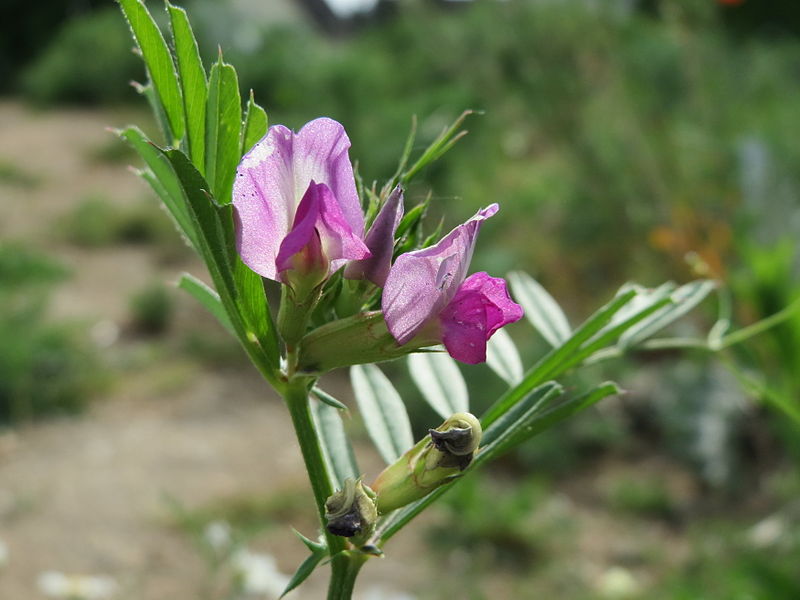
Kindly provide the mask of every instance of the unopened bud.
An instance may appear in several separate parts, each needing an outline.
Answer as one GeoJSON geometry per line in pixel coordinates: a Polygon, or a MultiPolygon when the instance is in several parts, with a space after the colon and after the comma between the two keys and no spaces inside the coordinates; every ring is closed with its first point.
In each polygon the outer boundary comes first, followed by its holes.
{"type": "Polygon", "coordinates": [[[380,514],[387,513],[425,496],[443,484],[459,476],[470,463],[479,446],[482,434],[482,430],[479,420],[471,413],[456,413],[435,429],[429,430],[429,434],[379,475],[372,487],[377,495],[377,507],[380,514]]]}
{"type": "Polygon", "coordinates": [[[328,531],[334,535],[351,538],[354,544],[359,545],[364,544],[374,531],[377,519],[377,510],[375,502],[375,493],[367,486],[363,485],[361,479],[355,480],[349,478],[344,481],[344,487],[329,497],[325,503],[327,527],[328,531]]]}

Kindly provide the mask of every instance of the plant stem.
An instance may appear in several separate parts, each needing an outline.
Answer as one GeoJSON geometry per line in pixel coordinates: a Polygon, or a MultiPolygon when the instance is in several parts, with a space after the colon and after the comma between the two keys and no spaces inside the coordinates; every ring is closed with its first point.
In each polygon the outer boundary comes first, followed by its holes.
{"type": "MultiPolygon", "coordinates": [[[[308,391],[309,387],[307,379],[297,377],[290,380],[286,387],[284,398],[290,413],[311,485],[320,519],[324,529],[325,501],[333,492],[323,453],[311,414],[308,391]]],[[[342,538],[329,534],[325,531],[331,553],[345,549],[342,538]]]]}
{"type": "Polygon", "coordinates": [[[328,600],[350,600],[356,577],[365,559],[364,555],[346,550],[346,541],[341,537],[331,534],[325,527],[325,501],[334,492],[323,453],[310,410],[309,392],[314,381],[312,378],[295,376],[290,378],[284,389],[284,399],[289,410],[314,495],[316,506],[327,544],[331,560],[332,573],[329,588],[328,600]]]}
{"type": "Polygon", "coordinates": [[[332,577],[329,585],[328,596],[328,600],[350,600],[351,598],[357,576],[367,557],[365,554],[357,553],[350,551],[345,551],[334,557],[332,561],[332,577]]]}
{"type": "Polygon", "coordinates": [[[794,313],[800,309],[800,297],[788,306],[778,312],[751,325],[733,332],[722,338],[718,348],[724,349],[741,342],[749,338],[759,334],[792,317],[794,313]]]}

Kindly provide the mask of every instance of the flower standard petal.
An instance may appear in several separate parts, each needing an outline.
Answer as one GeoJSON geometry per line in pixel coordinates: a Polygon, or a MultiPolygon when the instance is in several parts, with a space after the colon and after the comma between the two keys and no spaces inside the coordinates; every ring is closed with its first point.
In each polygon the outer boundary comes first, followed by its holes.
{"type": "Polygon", "coordinates": [[[269,128],[267,133],[243,158],[238,167],[233,189],[237,249],[244,263],[260,275],[278,281],[276,261],[281,243],[289,231],[295,211],[292,143],[294,134],[284,126],[278,125],[269,128]]]}
{"type": "Polygon", "coordinates": [[[380,287],[384,287],[391,265],[391,261],[394,249],[394,235],[401,220],[404,212],[403,201],[403,189],[398,185],[391,193],[372,224],[365,238],[365,243],[371,254],[369,258],[349,263],[344,272],[345,279],[366,279],[380,287]]]}
{"type": "Polygon", "coordinates": [[[401,255],[390,269],[383,292],[382,307],[388,328],[399,344],[405,344],[427,323],[441,312],[453,298],[466,276],[477,236],[483,221],[496,213],[499,208],[497,203],[481,210],[467,222],[456,227],[438,243],[430,247],[401,255]]]}
{"type": "Polygon", "coordinates": [[[233,191],[238,250],[245,264],[264,277],[279,281],[279,271],[276,262],[283,242],[296,221],[295,214],[312,181],[327,185],[342,216],[354,236],[360,239],[363,235],[363,218],[348,153],[350,142],[341,124],[326,117],[307,123],[297,135],[282,125],[270,127],[265,137],[244,156],[238,168],[233,191]]]}
{"type": "Polygon", "coordinates": [[[363,239],[364,221],[361,205],[356,188],[353,170],[348,153],[351,143],[342,125],[331,118],[319,118],[306,123],[296,135],[294,141],[294,177],[296,197],[300,199],[312,181],[328,185],[353,233],[363,239]]]}

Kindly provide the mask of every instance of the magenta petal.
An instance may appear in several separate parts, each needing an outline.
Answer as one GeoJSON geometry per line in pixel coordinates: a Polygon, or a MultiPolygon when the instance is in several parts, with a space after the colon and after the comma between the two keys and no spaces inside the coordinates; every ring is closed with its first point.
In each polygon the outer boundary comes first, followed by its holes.
{"type": "Polygon", "coordinates": [[[472,289],[463,293],[459,292],[454,299],[444,310],[440,315],[442,334],[442,340],[449,354],[456,359],[471,365],[486,361],[487,324],[487,308],[481,293],[472,289]]]}
{"type": "Polygon", "coordinates": [[[402,218],[404,210],[403,203],[403,189],[398,185],[390,195],[373,222],[365,239],[365,243],[371,254],[369,258],[349,263],[345,269],[344,276],[349,279],[366,279],[380,287],[384,285],[390,269],[394,248],[394,234],[402,218]]]}
{"type": "Polygon", "coordinates": [[[456,227],[438,243],[430,247],[401,255],[390,269],[383,292],[382,307],[388,328],[400,345],[408,342],[429,320],[438,315],[453,298],[465,278],[473,252],[476,238],[483,221],[496,213],[499,207],[494,204],[479,212],[467,222],[456,227]]]}
{"type": "Polygon", "coordinates": [[[298,267],[292,259],[301,252],[305,252],[308,263],[305,268],[311,269],[318,265],[325,266],[328,276],[349,260],[357,260],[369,256],[369,252],[361,239],[354,235],[331,191],[326,184],[318,184],[312,181],[297,209],[292,229],[284,239],[280,247],[276,262],[277,272],[298,267]]]}
{"type": "MultiPolygon", "coordinates": [[[[283,239],[275,262],[278,273],[294,267],[291,259],[312,244],[314,238],[318,238],[315,226],[319,216],[321,195],[323,184],[316,185],[312,184],[304,196],[297,210],[291,231],[283,239]]],[[[316,248],[319,254],[315,257],[317,263],[322,263],[326,260],[322,255],[321,245],[316,248]]]]}
{"type": "Polygon", "coordinates": [[[508,293],[506,283],[504,279],[489,276],[486,272],[477,272],[468,277],[460,287],[454,300],[462,293],[470,291],[478,291],[482,296],[487,307],[487,340],[496,331],[507,324],[515,322],[521,319],[523,315],[523,308],[512,300],[508,293]]]}
{"type": "Polygon", "coordinates": [[[482,271],[467,278],[458,290],[453,299],[441,313],[440,318],[443,340],[449,354],[458,360],[472,365],[486,360],[486,342],[500,327],[518,320],[523,316],[522,308],[509,297],[503,278],[495,278],[482,271]]]}
{"type": "Polygon", "coordinates": [[[363,234],[363,218],[348,153],[350,142],[342,126],[332,119],[323,118],[308,122],[297,135],[282,125],[270,127],[266,135],[243,158],[238,167],[233,189],[233,201],[235,213],[237,248],[245,264],[264,277],[277,280],[276,261],[283,241],[296,221],[294,214],[312,181],[328,185],[351,232],[359,239],[363,234]]]}

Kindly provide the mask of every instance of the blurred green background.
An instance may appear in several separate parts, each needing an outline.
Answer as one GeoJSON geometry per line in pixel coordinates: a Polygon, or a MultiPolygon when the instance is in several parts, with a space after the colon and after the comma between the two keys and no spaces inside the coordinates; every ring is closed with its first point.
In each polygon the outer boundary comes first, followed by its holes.
{"type": "MultiPolygon", "coordinates": [[[[706,276],[722,280],[735,324],[747,325],[778,311],[800,295],[800,4],[792,0],[740,0],[382,2],[376,12],[348,22],[314,19],[308,2],[186,1],[206,61],[221,50],[271,118],[296,129],[314,116],[329,115],[345,124],[361,177],[380,186],[391,176],[415,114],[420,149],[466,108],[480,111],[466,122],[469,135],[407,191],[407,207],[433,194],[429,223],[453,226],[492,201],[503,210],[484,229],[472,268],[500,275],[514,268],[529,271],[561,302],[574,325],[630,279],[648,286],[706,276]]],[[[671,353],[629,357],[581,376],[616,378],[630,393],[533,440],[498,466],[454,490],[398,554],[415,579],[395,575],[394,588],[417,598],[444,598],[456,593],[468,598],[800,598],[800,433],[791,415],[800,413],[800,314],[719,360],[671,353]]],[[[0,193],[15,216],[0,222],[0,438],[0,470],[12,465],[28,440],[52,453],[38,430],[95,418],[96,407],[69,421],[42,417],[78,412],[93,398],[104,406],[146,396],[146,409],[125,403],[125,418],[136,419],[140,410],[169,410],[172,395],[204,377],[217,377],[222,390],[252,376],[243,358],[211,321],[168,284],[178,271],[199,269],[150,195],[124,168],[136,159],[101,128],[134,122],[154,130],[130,81],[145,78],[125,24],[113,3],[87,0],[29,3],[12,0],[0,27],[0,137],[0,193]],[[50,156],[76,159],[60,168],[47,165],[50,156]],[[28,131],[41,133],[41,156],[28,131]]],[[[195,552],[189,543],[210,521],[225,520],[244,538],[274,550],[289,521],[306,518],[290,509],[301,482],[240,489],[232,481],[210,494],[190,487],[160,530],[171,531],[184,564],[195,552]]],[[[10,547],[45,510],[18,490],[10,470],[0,485],[12,500],[0,506],[0,536],[10,547]]],[[[404,365],[387,367],[409,404],[414,426],[422,433],[436,418],[410,385],[404,365]]],[[[91,551],[76,568],[113,571],[138,598],[158,597],[168,588],[129,583],[124,562],[95,562],[91,551]]],[[[501,388],[482,367],[464,370],[478,412],[501,388]]],[[[0,596],[14,598],[31,583],[12,561],[0,573],[0,596]]],[[[510,330],[528,362],[537,359],[546,345],[522,323],[510,330]]],[[[719,308],[713,300],[678,332],[704,331],[716,320],[719,308]]],[[[214,428],[238,398],[217,398],[203,427],[214,428]]],[[[199,585],[207,597],[226,597],[210,566],[211,575],[199,585]]],[[[173,583],[186,575],[178,568],[161,577],[173,583]]],[[[197,417],[191,396],[179,409],[197,417]]],[[[145,564],[136,572],[142,581],[154,576],[145,564]]],[[[174,598],[195,597],[176,583],[174,598]]],[[[69,524],[54,520],[50,527],[69,533],[69,524]]],[[[20,543],[25,563],[35,548],[20,543]]],[[[363,440],[356,416],[348,426],[363,440]]]]}

